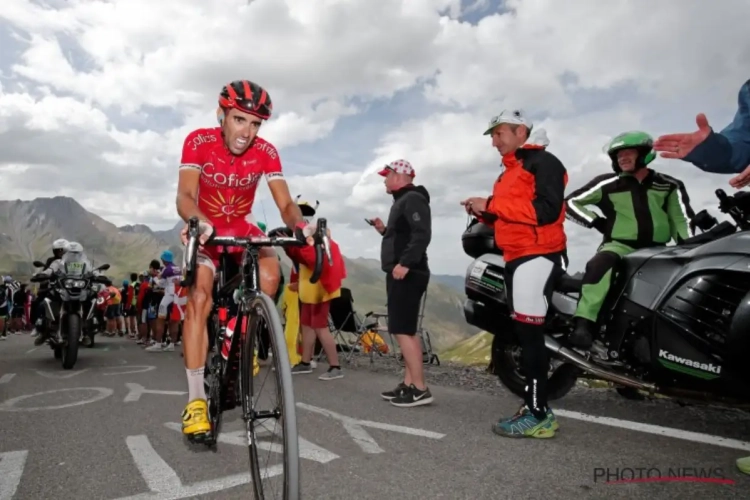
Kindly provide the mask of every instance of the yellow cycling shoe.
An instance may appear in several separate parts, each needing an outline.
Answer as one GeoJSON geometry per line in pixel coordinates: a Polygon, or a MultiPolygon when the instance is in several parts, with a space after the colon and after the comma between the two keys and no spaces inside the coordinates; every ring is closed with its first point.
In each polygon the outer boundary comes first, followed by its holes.
{"type": "Polygon", "coordinates": [[[208,418],[208,408],[206,400],[201,399],[197,399],[188,403],[182,414],[182,433],[189,436],[208,433],[211,431],[211,425],[208,418]]]}
{"type": "Polygon", "coordinates": [[[260,370],[260,366],[258,360],[257,352],[255,352],[253,358],[253,376],[257,376],[260,370]]]}

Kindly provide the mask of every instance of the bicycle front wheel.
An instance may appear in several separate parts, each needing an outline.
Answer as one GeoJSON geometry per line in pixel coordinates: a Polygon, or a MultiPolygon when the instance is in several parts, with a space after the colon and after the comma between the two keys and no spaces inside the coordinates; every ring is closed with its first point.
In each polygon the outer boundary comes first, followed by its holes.
{"type": "Polygon", "coordinates": [[[276,498],[287,500],[298,500],[300,487],[299,458],[299,445],[291,369],[283,330],[275,306],[269,297],[261,293],[241,308],[238,320],[241,333],[241,362],[240,379],[243,414],[247,430],[250,464],[254,492],[257,499],[276,498]],[[260,340],[268,341],[270,345],[264,347],[272,352],[271,361],[254,374],[260,340]]]}

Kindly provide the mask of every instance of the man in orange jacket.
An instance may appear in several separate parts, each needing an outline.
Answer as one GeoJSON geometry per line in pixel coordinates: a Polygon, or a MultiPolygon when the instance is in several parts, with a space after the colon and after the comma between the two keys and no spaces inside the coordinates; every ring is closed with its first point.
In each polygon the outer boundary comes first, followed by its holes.
{"type": "MultiPolygon", "coordinates": [[[[336,242],[329,238],[333,266],[329,265],[327,258],[323,259],[321,276],[316,284],[309,283],[315,264],[315,248],[311,246],[303,247],[286,247],[286,252],[297,268],[298,291],[300,303],[300,323],[302,331],[302,351],[301,362],[293,367],[292,374],[305,374],[312,373],[311,362],[317,339],[320,342],[329,364],[329,369],[318,378],[327,381],[344,378],[339,362],[336,342],[329,329],[328,320],[331,300],[340,296],[340,292],[346,273],[342,255],[336,242]]],[[[315,215],[316,209],[305,202],[298,203],[303,216],[307,221],[315,215]]]]}
{"type": "Polygon", "coordinates": [[[558,427],[556,419],[547,404],[547,374],[549,367],[549,356],[544,342],[545,320],[552,290],[552,284],[566,267],[566,237],[563,226],[565,216],[564,193],[567,182],[566,170],[560,161],[546,150],[547,141],[540,143],[531,139],[532,124],[521,109],[504,111],[492,119],[485,133],[492,136],[492,145],[500,152],[505,170],[497,180],[490,198],[470,198],[462,202],[467,212],[475,215],[483,222],[494,227],[496,244],[504,252],[506,296],[510,308],[514,331],[522,347],[522,366],[527,380],[525,402],[517,414],[510,418],[502,419],[492,428],[495,433],[504,436],[545,438],[552,437],[558,427]]]}

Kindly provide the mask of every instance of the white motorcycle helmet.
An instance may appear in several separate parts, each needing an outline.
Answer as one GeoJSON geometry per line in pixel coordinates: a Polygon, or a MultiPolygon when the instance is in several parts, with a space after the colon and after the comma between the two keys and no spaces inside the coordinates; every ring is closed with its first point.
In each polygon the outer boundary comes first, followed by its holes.
{"type": "Polygon", "coordinates": [[[69,243],[67,240],[63,239],[58,239],[53,242],[52,247],[53,251],[58,250],[62,250],[63,252],[67,251],[69,243]]]}
{"type": "Polygon", "coordinates": [[[76,242],[69,242],[66,249],[67,252],[76,253],[83,253],[84,250],[83,247],[80,243],[76,242]]]}

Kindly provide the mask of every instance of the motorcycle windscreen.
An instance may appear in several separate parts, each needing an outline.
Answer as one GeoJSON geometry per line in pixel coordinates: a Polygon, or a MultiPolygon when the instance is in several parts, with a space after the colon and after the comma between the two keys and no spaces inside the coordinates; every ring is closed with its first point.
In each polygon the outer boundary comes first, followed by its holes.
{"type": "Polygon", "coordinates": [[[91,264],[85,254],[77,252],[68,252],[63,256],[62,263],[63,261],[66,276],[71,277],[82,277],[87,272],[91,270],[91,264]]]}

